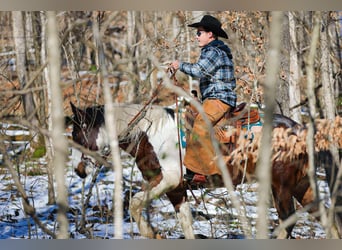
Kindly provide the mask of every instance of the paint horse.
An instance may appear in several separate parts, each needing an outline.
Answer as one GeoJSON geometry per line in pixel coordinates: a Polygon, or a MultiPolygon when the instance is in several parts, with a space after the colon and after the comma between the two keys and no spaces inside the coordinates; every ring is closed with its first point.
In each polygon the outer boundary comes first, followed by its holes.
{"type": "MultiPolygon", "coordinates": [[[[149,197],[157,198],[165,193],[174,207],[184,233],[184,237],[188,239],[194,238],[192,226],[192,217],[189,204],[187,200],[187,189],[188,185],[184,184],[183,173],[179,151],[180,148],[184,157],[184,150],[181,146],[178,139],[177,112],[169,108],[154,106],[149,107],[133,128],[127,129],[128,123],[143,109],[143,105],[129,104],[114,104],[114,111],[117,131],[119,135],[125,130],[125,136],[119,140],[119,147],[135,158],[137,166],[141,172],[144,179],[148,184],[148,189],[142,190],[134,195],[130,203],[130,212],[136,223],[142,236],[150,238],[154,238],[156,234],[151,226],[143,215],[143,209],[149,201],[149,197]]],[[[313,201],[312,191],[305,171],[308,166],[308,160],[307,155],[303,155],[300,160],[294,160],[290,162],[273,161],[272,172],[272,191],[275,205],[280,219],[285,220],[295,212],[293,196],[304,206],[313,201]]],[[[103,154],[108,151],[109,143],[105,127],[104,106],[95,106],[82,109],[76,107],[71,103],[73,114],[73,126],[72,137],[75,142],[93,151],[97,151],[103,154]]],[[[293,134],[301,126],[285,116],[276,115],[272,126],[277,127],[293,128],[293,134]]],[[[228,164],[227,166],[235,186],[241,182],[243,177],[243,169],[237,169],[228,164]]],[[[83,179],[86,175],[87,164],[81,161],[76,171],[83,179]]],[[[255,169],[255,165],[247,168],[247,174],[253,175],[255,169]]],[[[286,230],[289,236],[294,225],[290,225],[286,230]]]]}

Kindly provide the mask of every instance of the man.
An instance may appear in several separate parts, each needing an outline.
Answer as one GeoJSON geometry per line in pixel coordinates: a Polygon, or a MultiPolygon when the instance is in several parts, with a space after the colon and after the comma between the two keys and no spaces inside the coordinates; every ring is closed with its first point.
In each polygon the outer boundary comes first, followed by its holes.
{"type": "MultiPolygon", "coordinates": [[[[198,29],[196,34],[201,52],[200,57],[196,63],[192,63],[182,62],[177,60],[171,63],[171,67],[191,76],[200,78],[200,91],[203,108],[205,113],[213,126],[222,118],[224,114],[232,109],[236,106],[236,94],[234,90],[236,86],[236,81],[234,75],[234,66],[230,49],[225,43],[217,38],[219,37],[228,38],[227,34],[221,27],[221,22],[214,17],[209,15],[204,15],[200,22],[187,25],[198,29]]],[[[188,170],[192,171],[193,181],[199,180],[204,182],[205,178],[202,177],[221,173],[216,161],[215,152],[210,135],[210,131],[204,119],[200,113],[195,119],[193,129],[188,141],[184,160],[184,164],[188,170]]]]}

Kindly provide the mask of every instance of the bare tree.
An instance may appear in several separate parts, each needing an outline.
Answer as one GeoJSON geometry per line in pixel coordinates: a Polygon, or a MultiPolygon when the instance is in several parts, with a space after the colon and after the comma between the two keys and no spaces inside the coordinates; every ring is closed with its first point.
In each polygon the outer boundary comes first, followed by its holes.
{"type": "MultiPolygon", "coordinates": [[[[35,126],[44,126],[46,122],[46,117],[44,87],[42,79],[43,77],[39,74],[45,66],[41,61],[40,52],[45,50],[45,48],[40,49],[40,40],[43,44],[45,38],[40,36],[41,35],[39,31],[40,25],[38,18],[38,12],[27,12],[15,11],[12,13],[13,27],[13,34],[16,51],[16,57],[18,77],[22,89],[27,88],[28,82],[32,87],[36,87],[39,91],[27,91],[23,97],[25,101],[23,101],[26,118],[35,126]],[[33,69],[37,72],[32,73],[33,69]]],[[[31,145],[32,150],[38,146],[41,147],[42,142],[47,140],[46,136],[44,137],[35,131],[32,131],[33,139],[31,145]]],[[[52,175],[48,174],[49,191],[50,189],[49,195],[48,204],[55,204],[52,175]]]]}
{"type": "Polygon", "coordinates": [[[288,76],[289,86],[288,93],[289,91],[289,97],[290,117],[294,120],[300,123],[302,122],[301,115],[301,108],[300,106],[296,108],[290,109],[296,106],[301,102],[300,97],[300,84],[299,86],[300,80],[300,71],[298,55],[297,26],[297,18],[296,13],[290,11],[288,12],[289,34],[289,45],[290,49],[289,56],[289,72],[288,76]]]}
{"type": "MultiPolygon", "coordinates": [[[[320,77],[322,84],[322,97],[324,106],[323,111],[324,117],[331,121],[335,120],[336,110],[336,95],[335,81],[333,78],[334,63],[333,62],[334,58],[332,38],[329,34],[329,24],[332,20],[330,16],[332,13],[327,11],[317,12],[321,20],[320,45],[320,50],[321,54],[320,61],[320,77]]],[[[341,190],[340,178],[342,171],[342,169],[338,169],[338,164],[341,168],[339,153],[339,149],[331,145],[330,150],[333,160],[333,164],[326,170],[330,172],[326,175],[330,177],[327,179],[331,194],[331,205],[328,211],[328,216],[326,224],[327,237],[333,237],[337,238],[336,233],[334,230],[335,216],[336,218],[336,226],[340,235],[342,228],[341,213],[335,213],[335,208],[341,205],[342,201],[341,197],[338,197],[338,190],[341,190]]],[[[337,76],[342,69],[337,69],[337,76]]]]}
{"type": "Polygon", "coordinates": [[[270,47],[267,59],[267,72],[265,82],[265,90],[264,95],[266,108],[265,109],[265,115],[261,141],[261,148],[259,152],[259,159],[256,169],[257,177],[259,182],[258,195],[258,201],[257,205],[258,209],[257,230],[256,238],[263,239],[268,238],[268,212],[270,196],[271,182],[271,162],[272,150],[269,149],[268,145],[272,145],[272,126],[273,114],[275,107],[275,100],[274,98],[276,90],[276,83],[279,67],[279,63],[281,36],[281,26],[283,14],[282,12],[272,12],[272,19],[270,33],[270,47]]]}
{"type": "MultiPolygon", "coordinates": [[[[48,204],[55,204],[56,202],[55,195],[53,169],[52,159],[53,157],[53,151],[51,137],[44,134],[44,138],[46,151],[46,156],[48,164],[47,168],[48,182],[48,204]]],[[[46,12],[40,12],[41,26],[42,27],[41,34],[41,61],[43,65],[47,65],[46,36],[46,12]]],[[[46,85],[45,98],[44,107],[45,107],[44,111],[51,115],[51,98],[52,94],[51,91],[51,87],[48,69],[47,67],[44,67],[42,78],[46,85]]],[[[49,129],[47,130],[52,131],[52,123],[51,116],[46,116],[46,119],[44,119],[44,125],[49,129]]]]}
{"type": "Polygon", "coordinates": [[[50,74],[51,90],[53,97],[51,100],[52,122],[52,131],[51,131],[54,150],[53,163],[55,170],[57,189],[57,201],[58,209],[57,220],[59,224],[59,231],[56,238],[64,239],[69,238],[68,231],[69,223],[66,214],[68,210],[67,190],[65,184],[65,169],[68,152],[68,145],[66,139],[63,135],[65,131],[64,122],[63,101],[60,85],[60,50],[56,18],[55,12],[49,11],[47,13],[47,28],[48,42],[47,40],[48,50],[49,70],[50,74]]]}
{"type": "Polygon", "coordinates": [[[42,223],[37,214],[34,206],[30,204],[29,200],[29,196],[27,195],[25,190],[19,179],[19,177],[17,173],[14,168],[13,163],[9,158],[6,152],[5,146],[3,142],[5,142],[4,141],[1,134],[0,137],[0,152],[3,154],[4,158],[4,164],[7,168],[11,176],[21,198],[25,214],[31,217],[34,221],[42,230],[44,232],[51,236],[52,238],[56,238],[56,235],[46,227],[44,223],[42,223]]]}
{"type": "Polygon", "coordinates": [[[114,213],[115,235],[115,239],[123,239],[123,207],[121,195],[122,195],[122,167],[120,158],[120,154],[118,138],[115,123],[116,123],[114,115],[113,102],[109,85],[108,80],[108,74],[105,63],[105,58],[103,46],[101,39],[102,34],[99,33],[99,28],[98,23],[94,23],[93,32],[94,30],[94,36],[98,51],[100,72],[101,72],[101,78],[103,81],[103,88],[105,103],[105,117],[106,129],[110,138],[110,146],[112,158],[113,169],[115,172],[115,179],[114,202],[113,207],[114,213]]]}
{"type": "MultiPolygon", "coordinates": [[[[317,12],[320,16],[320,36],[312,65],[305,65],[304,56],[311,48],[312,34],[314,23],[313,12],[288,12],[281,25],[283,50],[277,58],[281,63],[281,72],[271,83],[270,67],[265,67],[266,51],[274,52],[274,37],[269,37],[269,24],[274,24],[274,16],[267,12],[243,12],[239,11],[209,12],[180,11],[174,12],[140,12],[136,11],[102,12],[99,19],[96,12],[65,12],[58,14],[58,23],[63,51],[56,49],[62,57],[62,67],[68,66],[67,76],[71,79],[68,83],[73,86],[73,94],[66,97],[75,99],[83,104],[103,102],[104,94],[113,93],[113,88],[106,92],[108,80],[118,83],[127,76],[129,88],[117,85],[118,93],[123,93],[121,101],[132,102],[140,102],[154,91],[163,62],[179,57],[187,61],[193,61],[198,55],[197,44],[187,24],[197,21],[206,13],[219,17],[229,34],[228,42],[233,52],[239,91],[245,91],[245,85],[241,86],[241,82],[246,82],[246,88],[257,88],[259,80],[267,76],[264,95],[266,104],[265,131],[269,125],[270,111],[273,105],[271,101],[273,88],[277,88],[276,95],[282,112],[299,122],[308,118],[300,114],[300,105],[307,105],[308,101],[313,117],[319,112],[321,117],[332,119],[336,114],[336,105],[335,98],[341,85],[341,68],[339,28],[335,12],[317,12]],[[91,92],[97,82],[97,97],[93,99],[88,98],[80,71],[91,69],[96,75],[87,82],[91,92]],[[125,31],[125,35],[118,36],[108,25],[117,24],[125,31]],[[108,48],[108,40],[113,47],[120,47],[121,55],[115,58],[108,48]],[[157,68],[146,82],[140,80],[139,72],[152,72],[153,68],[157,68]],[[151,90],[147,85],[144,93],[139,92],[143,84],[151,84],[151,90]],[[99,26],[99,37],[95,37],[97,27],[92,27],[93,23],[99,26]],[[313,92],[321,84],[320,96],[313,92]],[[116,69],[119,76],[112,74],[107,74],[116,69]],[[312,98],[317,98],[315,104],[312,98]]],[[[0,18],[2,25],[12,26],[15,48],[20,92],[15,92],[15,100],[24,100],[26,118],[32,122],[32,130],[37,126],[54,131],[55,126],[62,126],[58,122],[50,120],[52,112],[51,101],[52,97],[51,92],[56,85],[57,80],[52,84],[48,75],[46,55],[46,39],[51,37],[46,35],[46,12],[26,12],[14,11],[11,24],[9,14],[1,13],[0,18]]],[[[258,238],[266,238],[268,233],[265,227],[268,204],[264,203],[269,196],[266,190],[269,184],[264,181],[270,179],[267,152],[264,161],[260,163],[260,177],[260,193],[264,194],[259,201],[258,238]]],[[[65,158],[59,161],[55,160],[60,152],[60,146],[55,145],[56,141],[48,134],[40,133],[44,136],[48,162],[49,204],[55,203],[54,191],[53,168],[61,169],[62,161],[65,165],[65,158]]],[[[239,101],[251,101],[250,91],[245,95],[239,95],[239,101]]],[[[192,79],[183,77],[180,82],[192,87],[192,79]]],[[[122,238],[121,225],[117,223],[116,238],[122,238]]],[[[3,31],[0,35],[1,45],[6,45],[6,36],[3,31]]],[[[119,208],[116,221],[122,220],[119,208]]],[[[107,95],[105,103],[113,101],[107,95]]],[[[226,186],[230,186],[229,180],[225,180],[226,186]]],[[[115,188],[116,193],[120,191],[120,186],[115,188]]],[[[1,115],[9,113],[1,110],[1,115]]],[[[314,176],[314,167],[310,174],[314,176]]],[[[4,27],[9,32],[12,28],[4,27]]],[[[57,194],[64,194],[59,189],[57,194]]],[[[59,179],[58,186],[63,185],[59,179]]],[[[38,129],[33,132],[37,134],[38,129]]]]}
{"type": "Polygon", "coordinates": [[[289,116],[289,79],[289,75],[290,63],[288,51],[290,51],[290,41],[289,18],[283,18],[283,22],[281,27],[282,31],[282,52],[279,59],[280,61],[280,71],[278,75],[279,76],[276,80],[277,84],[277,91],[275,92],[275,96],[277,104],[275,108],[276,112],[284,115],[289,116]]]}
{"type": "Polygon", "coordinates": [[[312,36],[310,46],[310,50],[306,61],[307,79],[308,77],[307,86],[307,93],[309,106],[310,116],[310,122],[308,123],[307,144],[307,149],[309,157],[309,167],[308,174],[310,179],[310,183],[315,195],[317,200],[318,192],[315,172],[316,171],[314,159],[314,120],[316,116],[316,100],[314,90],[315,79],[314,66],[316,51],[317,46],[319,37],[319,23],[320,21],[316,13],[314,20],[314,24],[312,32],[312,36]]]}
{"type": "Polygon", "coordinates": [[[140,15],[140,11],[132,11],[127,11],[127,52],[129,57],[128,68],[128,72],[130,76],[130,81],[127,96],[127,102],[133,102],[137,95],[137,89],[139,73],[139,67],[138,62],[139,52],[137,44],[140,40],[140,36],[137,27],[141,24],[139,19],[140,15]]]}
{"type": "MultiPolygon", "coordinates": [[[[18,76],[21,88],[23,88],[27,85],[28,77],[27,67],[29,63],[26,56],[27,55],[26,38],[25,34],[26,34],[25,26],[24,25],[25,21],[24,17],[23,12],[19,11],[13,11],[12,15],[13,27],[13,34],[16,51],[16,60],[18,76]]],[[[26,118],[30,121],[35,125],[38,125],[38,121],[36,115],[32,93],[29,92],[24,95],[23,100],[26,118]]]]}
{"type": "Polygon", "coordinates": [[[332,54],[330,48],[331,46],[329,41],[328,28],[330,17],[329,18],[330,13],[327,11],[320,12],[322,22],[322,31],[320,34],[321,64],[321,78],[323,94],[324,104],[324,115],[327,119],[332,120],[335,118],[336,110],[335,95],[336,97],[332,76],[332,66],[330,58],[331,54],[332,54]]]}
{"type": "MultiPolygon", "coordinates": [[[[307,126],[308,126],[307,143],[307,149],[309,157],[309,166],[308,175],[310,179],[310,183],[315,194],[316,198],[319,202],[320,217],[322,225],[324,226],[326,232],[327,238],[338,238],[337,232],[333,226],[333,212],[331,211],[327,212],[324,205],[322,201],[319,201],[319,191],[317,185],[316,170],[314,142],[315,127],[314,120],[316,116],[316,100],[314,91],[315,79],[315,69],[314,71],[316,51],[318,46],[319,40],[321,21],[322,23],[321,15],[319,12],[315,12],[314,19],[314,24],[312,34],[312,40],[310,46],[310,50],[308,55],[306,69],[307,67],[307,74],[308,78],[307,91],[309,105],[310,117],[310,121],[307,126]]],[[[334,208],[334,204],[332,204],[332,208],[334,208]]]]}

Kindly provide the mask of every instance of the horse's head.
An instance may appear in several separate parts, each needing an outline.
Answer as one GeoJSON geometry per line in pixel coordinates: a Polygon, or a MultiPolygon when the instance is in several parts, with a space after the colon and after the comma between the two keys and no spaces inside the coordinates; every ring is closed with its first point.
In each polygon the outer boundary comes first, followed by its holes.
{"type": "MultiPolygon", "coordinates": [[[[73,114],[71,121],[73,127],[72,134],[72,139],[77,143],[86,148],[94,151],[99,149],[97,145],[96,140],[98,136],[99,127],[104,124],[103,111],[103,106],[97,106],[84,109],[77,108],[71,101],[70,103],[73,114]]],[[[86,157],[82,154],[80,161],[75,169],[75,171],[79,177],[84,178],[91,172],[94,166],[95,161],[92,157],[88,156],[86,157]]]]}
{"type": "Polygon", "coordinates": [[[91,150],[98,150],[96,143],[96,139],[98,134],[99,127],[104,124],[103,107],[101,106],[92,107],[84,109],[77,108],[74,104],[70,102],[71,108],[72,108],[73,116],[72,122],[73,126],[72,137],[75,142],[91,150]]]}

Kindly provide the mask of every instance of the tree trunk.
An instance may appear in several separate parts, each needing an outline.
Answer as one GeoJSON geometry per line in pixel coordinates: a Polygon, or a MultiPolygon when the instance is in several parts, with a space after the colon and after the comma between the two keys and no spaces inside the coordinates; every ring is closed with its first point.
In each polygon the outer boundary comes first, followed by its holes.
{"type": "MultiPolygon", "coordinates": [[[[309,165],[308,174],[310,181],[311,186],[313,191],[314,191],[315,199],[319,199],[319,190],[317,185],[316,168],[315,158],[314,139],[315,129],[314,120],[316,116],[316,101],[314,89],[315,87],[315,61],[316,51],[318,46],[321,22],[321,16],[319,12],[316,12],[314,16],[314,24],[312,32],[311,44],[306,66],[308,83],[307,84],[307,93],[309,105],[310,117],[310,121],[307,125],[308,129],[307,136],[307,150],[309,158],[309,165]]],[[[328,219],[325,207],[322,201],[319,204],[320,217],[322,225],[325,227],[326,236],[329,240],[332,236],[332,218],[328,219]]]]}
{"type": "MultiPolygon", "coordinates": [[[[327,10],[319,13],[322,21],[322,29],[320,39],[320,43],[321,55],[320,59],[321,67],[321,75],[323,99],[324,107],[323,112],[326,119],[333,121],[337,112],[336,111],[336,105],[335,98],[336,96],[334,82],[332,75],[333,67],[330,57],[334,53],[331,53],[331,46],[332,44],[330,40],[329,33],[330,14],[327,10]]],[[[328,232],[328,236],[333,235],[330,237],[341,237],[342,226],[341,223],[342,213],[335,213],[335,208],[341,206],[342,201],[341,197],[338,193],[340,192],[341,188],[341,184],[339,184],[339,180],[340,172],[338,168],[339,164],[341,169],[341,167],[338,148],[334,146],[330,146],[330,151],[333,156],[333,164],[329,168],[330,173],[329,176],[332,179],[327,178],[329,185],[331,196],[331,206],[329,210],[327,227],[332,228],[336,218],[336,222],[337,232],[333,230],[328,232]],[[337,233],[341,234],[338,236],[336,236],[337,233]]]]}
{"type": "MultiPolygon", "coordinates": [[[[21,88],[27,87],[26,86],[28,78],[27,72],[28,62],[26,57],[27,53],[26,48],[26,34],[24,24],[25,20],[24,19],[23,12],[19,11],[12,11],[13,28],[13,32],[14,42],[16,50],[16,65],[19,82],[21,88]]],[[[38,126],[38,121],[36,117],[36,114],[33,100],[33,96],[31,92],[27,92],[23,97],[23,102],[25,113],[26,118],[34,125],[38,126]]]]}
{"type": "MultiPolygon", "coordinates": [[[[183,25],[185,26],[185,31],[186,35],[185,42],[187,46],[186,48],[187,52],[187,62],[191,62],[191,31],[187,25],[183,25]]],[[[188,77],[189,85],[189,92],[191,93],[194,88],[193,84],[193,80],[192,76],[189,75],[188,77]]],[[[190,12],[186,11],[185,10],[186,20],[189,20],[191,16],[190,12]]]]}
{"type": "Polygon", "coordinates": [[[128,84],[128,91],[126,97],[126,101],[129,103],[134,103],[137,95],[137,88],[139,78],[138,55],[138,48],[136,44],[139,40],[139,33],[137,30],[137,24],[138,20],[139,12],[135,11],[127,11],[127,50],[129,58],[128,69],[128,73],[130,77],[130,81],[128,84]]]}
{"type": "Polygon", "coordinates": [[[48,54],[51,88],[51,93],[53,93],[53,98],[51,99],[52,115],[52,139],[54,150],[53,164],[55,168],[55,172],[57,188],[57,201],[58,207],[57,220],[59,228],[57,238],[61,239],[65,239],[69,238],[68,227],[69,229],[69,223],[66,214],[68,210],[68,203],[67,190],[65,184],[65,170],[68,152],[68,145],[66,139],[63,135],[65,131],[64,122],[63,100],[60,85],[60,50],[57,25],[55,12],[48,10],[47,15],[48,54]]]}
{"type": "MultiPolygon", "coordinates": [[[[50,136],[44,136],[45,145],[46,149],[46,155],[48,166],[47,164],[48,187],[48,206],[56,203],[54,183],[54,178],[53,173],[54,171],[52,159],[53,159],[53,146],[52,141],[50,136]]],[[[46,31],[46,13],[41,11],[40,15],[42,27],[41,36],[41,60],[42,64],[47,63],[46,46],[46,38],[47,40],[46,31]]],[[[52,113],[51,102],[52,95],[51,92],[51,85],[47,67],[44,68],[43,75],[43,79],[45,79],[46,86],[45,99],[45,107],[47,106],[46,110],[47,114],[50,114],[52,113]]],[[[48,131],[52,131],[52,120],[50,115],[47,115],[44,121],[48,131]]]]}
{"type": "Polygon", "coordinates": [[[323,94],[324,106],[324,117],[332,121],[335,117],[335,112],[336,108],[335,99],[335,91],[333,82],[331,77],[331,66],[330,53],[328,33],[329,11],[324,11],[320,13],[323,27],[320,38],[321,60],[321,77],[323,94]]]}
{"type": "MultiPolygon", "coordinates": [[[[297,31],[297,24],[295,20],[295,13],[288,11],[289,27],[289,39],[290,37],[289,44],[290,48],[289,63],[289,90],[288,89],[289,95],[289,108],[293,107],[299,104],[301,100],[300,99],[299,73],[298,54],[297,31]]],[[[297,107],[290,111],[290,117],[294,120],[300,123],[302,122],[301,115],[301,107],[297,107]]]]}
{"type": "Polygon", "coordinates": [[[281,42],[281,27],[283,12],[272,12],[272,21],[270,31],[270,47],[267,59],[267,69],[265,83],[265,88],[266,90],[264,94],[266,107],[265,110],[263,131],[262,129],[261,148],[259,154],[259,160],[256,167],[256,172],[259,183],[258,192],[259,196],[258,197],[257,208],[258,206],[257,233],[256,238],[261,239],[266,239],[269,237],[268,226],[269,222],[268,213],[270,196],[269,196],[271,188],[271,164],[272,150],[270,150],[269,145],[272,145],[272,128],[273,114],[275,107],[275,100],[274,98],[276,90],[276,85],[275,83],[278,75],[279,69],[280,46],[281,42]]]}
{"type": "Polygon", "coordinates": [[[275,96],[278,104],[275,108],[276,112],[287,116],[291,115],[289,113],[289,74],[288,74],[290,67],[289,57],[288,52],[290,49],[289,40],[290,42],[289,23],[289,19],[284,17],[282,27],[278,27],[282,30],[282,37],[283,53],[281,53],[279,58],[280,62],[280,72],[279,77],[276,78],[274,84],[278,85],[277,86],[277,91],[275,92],[275,96]]]}
{"type": "Polygon", "coordinates": [[[103,46],[99,32],[98,23],[94,23],[94,36],[97,46],[99,59],[99,63],[101,78],[103,81],[103,90],[105,102],[105,119],[106,129],[109,136],[110,146],[112,159],[113,169],[115,173],[115,179],[114,186],[115,188],[113,197],[114,203],[113,205],[114,211],[115,239],[123,239],[123,214],[122,191],[123,189],[122,184],[122,167],[121,162],[119,145],[116,128],[116,117],[114,117],[113,102],[109,85],[108,78],[108,74],[107,69],[105,63],[105,58],[103,46]]]}

